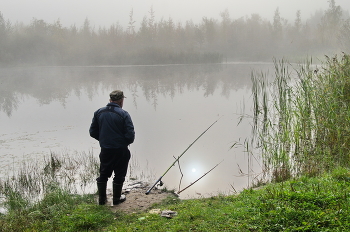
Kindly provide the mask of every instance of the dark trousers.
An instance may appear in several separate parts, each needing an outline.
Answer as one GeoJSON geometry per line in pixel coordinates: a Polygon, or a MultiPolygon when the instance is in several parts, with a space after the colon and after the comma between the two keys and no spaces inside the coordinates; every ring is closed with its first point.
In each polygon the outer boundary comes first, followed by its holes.
{"type": "Polygon", "coordinates": [[[99,182],[107,182],[110,177],[111,177],[113,171],[114,175],[113,182],[117,184],[122,184],[124,183],[129,161],[131,156],[128,147],[122,147],[124,148],[112,149],[107,149],[101,148],[101,151],[99,156],[100,160],[100,176],[96,179],[98,183],[99,182]]]}

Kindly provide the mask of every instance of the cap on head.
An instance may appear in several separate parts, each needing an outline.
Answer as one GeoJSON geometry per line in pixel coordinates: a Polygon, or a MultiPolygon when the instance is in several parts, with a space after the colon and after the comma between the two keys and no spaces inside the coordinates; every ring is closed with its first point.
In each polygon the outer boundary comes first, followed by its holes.
{"type": "Polygon", "coordinates": [[[122,99],[125,98],[124,93],[123,95],[123,91],[119,90],[115,90],[111,92],[110,95],[110,99],[113,101],[117,101],[122,99]]]}

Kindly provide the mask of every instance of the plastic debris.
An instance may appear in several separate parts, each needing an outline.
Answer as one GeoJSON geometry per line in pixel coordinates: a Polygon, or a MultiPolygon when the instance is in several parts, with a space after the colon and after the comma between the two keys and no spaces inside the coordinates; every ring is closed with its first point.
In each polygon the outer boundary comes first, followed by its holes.
{"type": "Polygon", "coordinates": [[[148,212],[151,214],[161,214],[161,209],[152,209],[148,212]]]}
{"type": "Polygon", "coordinates": [[[177,215],[177,213],[178,212],[169,210],[165,210],[161,212],[161,216],[164,217],[171,218],[177,215]]]}

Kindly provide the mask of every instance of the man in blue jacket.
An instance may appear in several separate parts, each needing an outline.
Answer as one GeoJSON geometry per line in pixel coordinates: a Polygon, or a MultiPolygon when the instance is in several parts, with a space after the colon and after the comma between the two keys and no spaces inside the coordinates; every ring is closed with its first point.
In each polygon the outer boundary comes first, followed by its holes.
{"type": "Polygon", "coordinates": [[[97,179],[96,178],[99,196],[99,204],[102,205],[106,204],[107,198],[106,194],[107,182],[114,171],[113,186],[113,204],[116,205],[126,200],[125,196],[121,194],[123,185],[127,171],[128,165],[130,158],[130,152],[127,146],[134,142],[135,134],[133,123],[128,112],[122,109],[125,96],[124,96],[123,91],[116,90],[110,93],[110,103],[94,112],[94,114],[91,125],[89,130],[90,136],[98,140],[101,148],[101,151],[99,156],[100,160],[100,175],[97,179]]]}

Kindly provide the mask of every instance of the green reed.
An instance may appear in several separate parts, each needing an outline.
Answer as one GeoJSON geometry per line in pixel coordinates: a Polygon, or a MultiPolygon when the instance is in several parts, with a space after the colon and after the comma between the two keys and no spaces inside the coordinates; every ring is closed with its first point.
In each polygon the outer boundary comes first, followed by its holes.
{"type": "MultiPolygon", "coordinates": [[[[23,161],[17,171],[13,175],[4,177],[0,179],[0,197],[6,200],[0,201],[0,206],[9,210],[19,210],[30,206],[38,202],[52,192],[57,192],[57,189],[72,194],[80,194],[85,195],[90,193],[95,190],[96,177],[99,175],[99,161],[98,156],[94,155],[92,151],[86,152],[76,152],[70,153],[64,152],[60,154],[52,152],[42,160],[27,160],[23,161]]],[[[144,171],[136,172],[141,167],[133,157],[129,166],[129,170],[127,178],[130,180],[147,181],[154,179],[154,175],[144,173],[144,171]]],[[[147,165],[146,170],[149,169],[147,165]]]]}
{"type": "Polygon", "coordinates": [[[260,149],[264,164],[264,169],[274,181],[282,181],[302,174],[313,175],[332,170],[336,167],[350,167],[350,108],[350,56],[345,54],[340,58],[329,58],[318,68],[312,65],[312,60],[295,68],[284,60],[280,61],[274,61],[275,67],[275,78],[270,84],[265,75],[252,73],[254,110],[253,121],[254,142],[260,149]]]}
{"type": "Polygon", "coordinates": [[[61,154],[51,153],[49,157],[40,162],[38,161],[23,161],[17,172],[11,176],[7,176],[0,180],[0,194],[5,198],[4,207],[10,210],[14,210],[24,208],[38,201],[53,189],[60,188],[70,193],[84,193],[86,188],[91,185],[95,184],[95,179],[99,171],[99,163],[98,158],[94,156],[91,151],[88,154],[84,153],[69,154],[61,154]]]}

